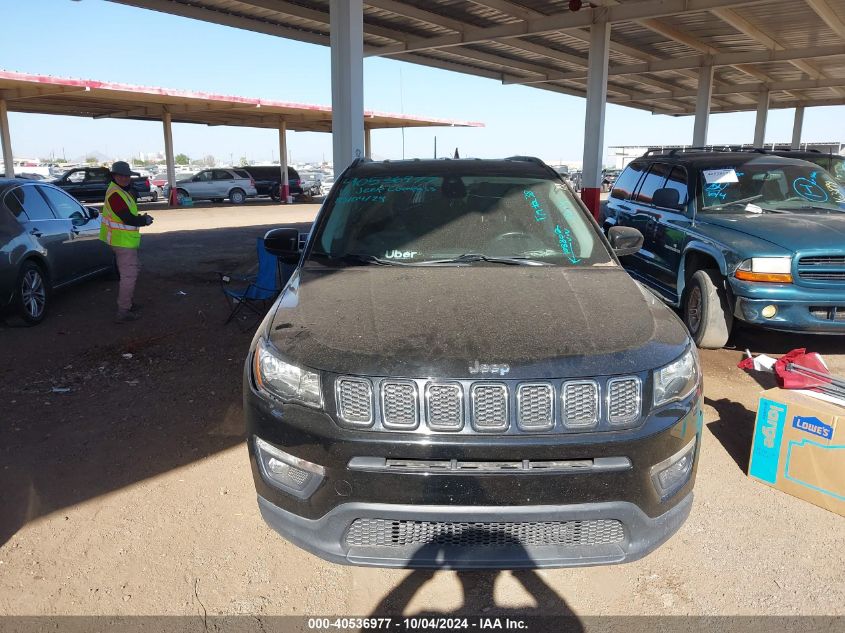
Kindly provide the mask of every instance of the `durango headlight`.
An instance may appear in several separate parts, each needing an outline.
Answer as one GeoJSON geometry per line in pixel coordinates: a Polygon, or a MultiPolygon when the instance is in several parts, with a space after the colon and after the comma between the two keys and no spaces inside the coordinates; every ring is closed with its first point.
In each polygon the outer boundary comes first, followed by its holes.
{"type": "Polygon", "coordinates": [[[790,257],[754,257],[756,258],[747,259],[742,262],[737,269],[734,274],[736,278],[745,281],[765,282],[774,283],[792,283],[793,279],[791,274],[792,260],[790,257]]]}
{"type": "Polygon", "coordinates": [[[685,398],[697,387],[700,377],[700,371],[696,349],[691,345],[680,358],[654,372],[654,407],[659,406],[668,402],[685,398]]]}
{"type": "Polygon", "coordinates": [[[309,406],[317,408],[322,408],[322,397],[319,374],[284,361],[277,354],[274,349],[263,337],[256,346],[253,362],[253,374],[259,389],[284,401],[296,401],[309,406]]]}

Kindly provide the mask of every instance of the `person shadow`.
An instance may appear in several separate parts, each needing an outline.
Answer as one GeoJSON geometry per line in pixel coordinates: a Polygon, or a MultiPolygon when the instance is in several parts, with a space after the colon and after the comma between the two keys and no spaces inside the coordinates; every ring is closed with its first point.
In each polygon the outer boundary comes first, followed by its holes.
{"type": "Polygon", "coordinates": [[[423,618],[462,617],[507,618],[548,618],[549,629],[566,633],[584,633],[583,623],[562,597],[533,569],[525,568],[534,565],[531,556],[516,538],[501,533],[495,534],[495,545],[490,545],[491,538],[489,530],[469,528],[457,534],[443,535],[420,547],[409,562],[408,567],[418,567],[384,597],[371,613],[371,617],[396,617],[400,615],[423,618]],[[438,568],[455,569],[463,592],[463,602],[460,607],[449,611],[428,610],[407,615],[406,611],[414,597],[435,575],[438,568]],[[515,607],[499,605],[495,602],[494,587],[498,576],[508,569],[534,601],[537,606],[515,607]],[[502,561],[501,568],[472,570],[465,568],[475,565],[493,566],[491,555],[499,554],[502,561]],[[455,537],[470,545],[454,546],[455,537]]]}

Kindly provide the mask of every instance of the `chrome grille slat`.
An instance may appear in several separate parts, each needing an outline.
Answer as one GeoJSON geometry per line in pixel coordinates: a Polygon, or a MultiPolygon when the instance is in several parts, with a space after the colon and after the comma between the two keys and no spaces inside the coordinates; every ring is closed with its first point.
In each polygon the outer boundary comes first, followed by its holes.
{"type": "Polygon", "coordinates": [[[571,381],[563,383],[562,390],[562,420],[565,426],[572,428],[590,428],[599,423],[599,388],[596,381],[588,380],[586,381],[571,381]]]}
{"type": "Polygon", "coordinates": [[[798,265],[797,269],[799,278],[808,281],[822,281],[841,282],[845,281],[845,255],[841,254],[829,254],[827,255],[809,256],[801,257],[798,261],[798,265]]]}
{"type": "Polygon", "coordinates": [[[478,431],[502,431],[507,429],[509,424],[508,389],[506,385],[498,383],[477,383],[472,385],[471,392],[472,424],[478,431]]]}
{"type": "Polygon", "coordinates": [[[439,430],[460,430],[463,426],[464,411],[463,396],[463,389],[460,384],[450,383],[429,383],[426,387],[426,420],[429,427],[439,430]]]}
{"type": "Polygon", "coordinates": [[[543,383],[527,383],[517,386],[517,422],[520,427],[527,430],[548,430],[554,426],[554,390],[551,384],[543,383]]]}
{"type": "Polygon", "coordinates": [[[609,423],[613,425],[623,425],[635,421],[640,417],[641,399],[641,383],[638,377],[626,377],[610,379],[607,386],[608,396],[607,414],[609,423]]]}
{"type": "Polygon", "coordinates": [[[374,423],[372,388],[370,381],[361,378],[343,377],[336,380],[336,396],[339,418],[350,425],[369,426],[374,423]]]}
{"type": "Polygon", "coordinates": [[[412,429],[417,426],[419,418],[419,400],[415,383],[407,381],[383,381],[381,385],[381,395],[382,419],[385,426],[389,428],[401,428],[412,429]]]}

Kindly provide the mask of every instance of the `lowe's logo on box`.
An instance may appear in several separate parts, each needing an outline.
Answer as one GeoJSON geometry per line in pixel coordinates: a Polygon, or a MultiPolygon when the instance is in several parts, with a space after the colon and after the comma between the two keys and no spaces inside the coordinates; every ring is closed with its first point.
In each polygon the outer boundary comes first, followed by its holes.
{"type": "Polygon", "coordinates": [[[825,439],[830,439],[833,435],[833,428],[829,425],[825,424],[816,417],[810,417],[794,416],[792,426],[797,429],[816,435],[825,439]]]}

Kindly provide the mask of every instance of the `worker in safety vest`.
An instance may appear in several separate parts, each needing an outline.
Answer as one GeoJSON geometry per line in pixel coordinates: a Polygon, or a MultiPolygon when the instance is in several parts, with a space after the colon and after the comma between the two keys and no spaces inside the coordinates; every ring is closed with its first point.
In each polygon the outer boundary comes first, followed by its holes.
{"type": "Polygon", "coordinates": [[[110,245],[114,253],[120,277],[118,297],[117,301],[118,307],[116,322],[121,323],[139,319],[139,305],[133,302],[134,291],[140,267],[138,253],[140,242],[140,234],[139,227],[151,225],[154,219],[147,214],[139,214],[135,199],[129,188],[132,174],[129,164],[123,161],[113,163],[111,171],[112,180],[108,187],[101,215],[100,239],[110,245]]]}

